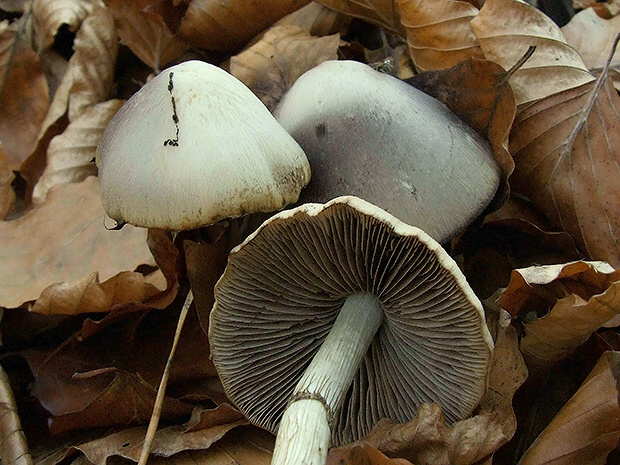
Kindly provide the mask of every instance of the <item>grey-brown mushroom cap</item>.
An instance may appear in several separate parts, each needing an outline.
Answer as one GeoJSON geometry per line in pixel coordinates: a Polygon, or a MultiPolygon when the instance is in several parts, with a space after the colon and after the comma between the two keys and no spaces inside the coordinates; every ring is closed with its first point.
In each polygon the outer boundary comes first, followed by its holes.
{"type": "Polygon", "coordinates": [[[406,223],[417,226],[442,243],[462,230],[482,213],[492,199],[499,185],[501,172],[488,143],[439,101],[395,77],[381,73],[358,61],[325,61],[303,74],[287,92],[274,111],[275,117],[303,148],[312,167],[312,179],[302,191],[299,202],[325,202],[340,195],[355,195],[381,207],[406,223]]]}
{"type": "Polygon", "coordinates": [[[238,217],[248,213],[276,211],[296,201],[302,188],[310,180],[310,167],[302,149],[280,125],[257,97],[241,82],[219,67],[193,59],[168,68],[154,78],[130,98],[114,116],[106,128],[97,147],[97,161],[103,206],[107,214],[115,220],[140,226],[176,230],[192,229],[211,224],[226,218],[238,217]]]}
{"type": "Polygon", "coordinates": [[[209,337],[213,359],[228,396],[253,423],[274,432],[297,382],[326,337],[347,296],[360,292],[369,292],[377,296],[383,306],[385,317],[355,376],[337,416],[332,438],[334,445],[344,444],[364,436],[383,417],[399,422],[410,420],[423,402],[440,402],[450,423],[469,416],[485,391],[488,369],[493,343],[485,322],[481,305],[455,263],[436,241],[419,229],[405,224],[376,206],[355,197],[348,196],[335,199],[327,204],[306,204],[273,216],[231,253],[226,270],[216,286],[215,303],[210,318],[209,337]]]}

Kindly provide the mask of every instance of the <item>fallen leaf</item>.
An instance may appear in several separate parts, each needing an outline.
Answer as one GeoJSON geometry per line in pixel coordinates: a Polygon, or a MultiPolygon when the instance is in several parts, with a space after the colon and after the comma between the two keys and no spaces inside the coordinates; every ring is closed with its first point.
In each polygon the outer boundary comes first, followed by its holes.
{"type": "Polygon", "coordinates": [[[384,27],[404,37],[405,31],[401,23],[401,19],[398,4],[398,0],[318,0],[318,2],[335,10],[346,14],[384,27]]]}
{"type": "Polygon", "coordinates": [[[430,2],[423,0],[398,0],[401,13],[401,21],[406,30],[406,35],[410,54],[417,67],[421,70],[432,70],[449,68],[469,58],[484,58],[470,25],[471,20],[478,14],[478,9],[467,1],[449,0],[437,0],[430,2]]]}
{"type": "Polygon", "coordinates": [[[314,37],[299,27],[295,26],[275,26],[264,34],[262,39],[230,60],[230,72],[252,90],[270,110],[273,110],[283,95],[303,73],[324,61],[337,59],[340,39],[337,34],[324,37],[314,37]]]}
{"type": "Polygon", "coordinates": [[[35,204],[44,203],[50,188],[57,184],[63,184],[82,181],[88,176],[98,174],[94,161],[96,147],[103,132],[108,122],[125,101],[121,100],[110,100],[95,104],[87,109],[81,116],[69,124],[63,133],[54,137],[49,144],[47,155],[47,164],[45,170],[33,190],[32,199],[35,204]]]}
{"type": "Polygon", "coordinates": [[[259,3],[253,2],[249,3],[242,0],[228,0],[217,2],[213,2],[209,0],[192,0],[189,4],[184,17],[181,22],[178,33],[181,38],[194,46],[212,51],[231,52],[238,51],[263,30],[291,12],[295,11],[307,4],[310,0],[265,0],[259,3]]]}
{"type": "Polygon", "coordinates": [[[52,45],[59,28],[65,23],[71,32],[76,32],[84,19],[88,16],[93,6],[94,2],[87,0],[34,0],[32,7],[34,36],[38,53],[52,45]]]}
{"type": "Polygon", "coordinates": [[[17,407],[9,378],[3,368],[0,365],[0,457],[3,464],[12,465],[32,465],[32,460],[21,424],[17,407]]]}
{"type": "Polygon", "coordinates": [[[520,0],[487,0],[476,17],[472,19],[471,26],[486,59],[497,63],[507,70],[512,68],[532,45],[537,47],[531,58],[513,74],[510,80],[517,102],[517,106],[521,107],[550,95],[591,82],[595,79],[588,71],[577,51],[568,45],[560,29],[553,21],[538,9],[520,0]]]}
{"type": "Polygon", "coordinates": [[[14,178],[14,174],[10,168],[8,158],[4,152],[0,141],[0,220],[4,219],[9,211],[12,210],[15,199],[15,194],[12,188],[11,184],[14,178]]]}
{"type": "Polygon", "coordinates": [[[188,45],[175,38],[175,37],[159,14],[140,9],[138,5],[121,0],[104,0],[114,18],[118,35],[124,44],[147,65],[157,72],[179,56],[188,49],[188,45]]]}
{"type": "Polygon", "coordinates": [[[502,180],[494,201],[494,209],[505,203],[509,195],[508,179],[514,168],[514,162],[508,150],[508,138],[516,110],[516,104],[513,92],[508,82],[511,72],[507,72],[500,66],[489,61],[470,58],[450,68],[439,71],[425,71],[406,81],[414,86],[439,100],[490,143],[496,160],[502,171],[502,180]]]}
{"type": "Polygon", "coordinates": [[[118,41],[114,28],[113,18],[106,8],[97,4],[81,24],[74,42],[74,52],[70,60],[65,74],[55,94],[48,112],[42,124],[35,150],[21,167],[21,174],[33,186],[42,174],[46,164],[46,156],[48,145],[53,137],[63,132],[69,122],[75,121],[91,106],[109,99],[112,91],[118,46],[118,41]]]}
{"type": "Polygon", "coordinates": [[[620,313],[620,273],[604,262],[596,262],[590,263],[581,261],[567,264],[532,267],[513,271],[510,283],[499,298],[499,305],[515,316],[519,315],[523,323],[523,336],[520,343],[521,350],[531,371],[539,373],[567,357],[606,322],[620,313]]]}
{"type": "Polygon", "coordinates": [[[18,170],[22,163],[35,148],[39,131],[49,107],[49,96],[47,82],[39,58],[29,45],[24,37],[24,31],[20,29],[26,25],[21,19],[12,26],[8,26],[8,21],[0,22],[0,107],[2,111],[0,115],[0,138],[11,169],[18,170]]]}
{"type": "Polygon", "coordinates": [[[590,259],[607,261],[614,266],[620,266],[620,245],[618,241],[620,226],[620,185],[617,181],[620,155],[620,98],[605,70],[596,82],[590,82],[549,97],[530,106],[517,115],[511,134],[510,146],[515,162],[515,170],[511,178],[511,188],[530,199],[548,218],[553,227],[571,234],[580,250],[590,259]]]}
{"type": "Polygon", "coordinates": [[[518,464],[523,465],[541,465],[545,464],[564,465],[581,464],[586,465],[605,464],[608,453],[617,447],[620,436],[620,408],[618,404],[620,376],[620,352],[606,352],[576,393],[566,404],[528,450],[518,464]]]}
{"type": "MultiPolygon", "coordinates": [[[[562,32],[566,38],[568,44],[577,50],[581,56],[587,68],[591,70],[604,67],[615,39],[620,29],[620,15],[610,19],[605,19],[596,14],[594,8],[588,8],[579,12],[572,18],[570,22],[561,28],[562,32]]],[[[616,66],[620,65],[620,56],[612,59],[611,66],[616,66]]]]}
{"type": "Polygon", "coordinates": [[[90,177],[80,183],[61,185],[51,190],[46,203],[15,220],[7,222],[0,222],[0,236],[3,246],[0,252],[4,265],[0,270],[0,306],[12,308],[38,298],[43,290],[54,283],[75,281],[96,270],[103,281],[122,271],[133,270],[141,264],[154,265],[153,258],[146,244],[146,230],[128,226],[119,231],[109,231],[104,228],[105,214],[101,205],[97,177],[90,177]]]}
{"type": "Polygon", "coordinates": [[[353,18],[342,13],[329,8],[315,1],[311,1],[310,3],[296,11],[289,14],[275,23],[274,26],[297,26],[308,32],[314,36],[321,37],[335,34],[346,29],[353,18]]]}
{"type": "Polygon", "coordinates": [[[389,458],[379,451],[367,444],[357,445],[341,447],[330,450],[327,461],[327,465],[413,465],[408,460],[397,458],[389,458]]]}

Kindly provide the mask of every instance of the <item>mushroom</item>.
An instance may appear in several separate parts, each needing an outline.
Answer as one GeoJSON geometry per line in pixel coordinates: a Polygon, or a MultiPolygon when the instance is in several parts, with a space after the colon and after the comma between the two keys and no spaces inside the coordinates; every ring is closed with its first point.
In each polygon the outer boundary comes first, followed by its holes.
{"type": "MultiPolygon", "coordinates": [[[[241,82],[220,68],[200,61],[187,61],[167,69],[155,77],[131,97],[111,119],[98,145],[96,157],[101,187],[102,203],[107,214],[121,225],[127,222],[137,226],[175,231],[195,229],[249,213],[274,211],[296,201],[300,191],[309,181],[310,167],[303,151],[287,132],[280,126],[260,100],[241,82]]],[[[171,364],[177,342],[193,297],[190,289],[181,312],[167,366],[171,364]]],[[[139,460],[140,465],[146,462],[159,418],[153,413],[139,460]]],[[[161,408],[167,380],[167,369],[162,378],[153,412],[161,408]]]]}
{"type": "Polygon", "coordinates": [[[252,423],[278,434],[272,464],[324,464],[330,443],[340,445],[362,438],[384,416],[400,423],[412,419],[422,402],[440,402],[450,423],[469,416],[485,391],[488,368],[493,345],[481,305],[455,263],[436,241],[418,228],[407,225],[373,204],[352,196],[336,198],[326,204],[305,204],[272,216],[230,254],[226,269],[215,288],[215,303],[210,316],[209,337],[212,356],[227,395],[252,423]]]}
{"type": "Polygon", "coordinates": [[[275,211],[297,200],[300,191],[309,181],[310,169],[303,150],[277,122],[258,98],[243,84],[221,68],[199,61],[187,61],[163,71],[132,96],[115,115],[106,128],[97,149],[97,159],[103,204],[107,214],[120,223],[127,222],[139,226],[175,230],[194,229],[227,218],[238,217],[247,213],[275,211]]]}
{"type": "Polygon", "coordinates": [[[500,170],[487,143],[440,102],[397,78],[377,71],[358,61],[325,61],[303,74],[287,92],[274,111],[275,117],[303,148],[310,162],[313,178],[301,194],[299,202],[325,202],[340,195],[356,195],[381,207],[406,223],[416,225],[440,242],[445,241],[463,229],[482,212],[493,198],[500,182],[500,170]]]}

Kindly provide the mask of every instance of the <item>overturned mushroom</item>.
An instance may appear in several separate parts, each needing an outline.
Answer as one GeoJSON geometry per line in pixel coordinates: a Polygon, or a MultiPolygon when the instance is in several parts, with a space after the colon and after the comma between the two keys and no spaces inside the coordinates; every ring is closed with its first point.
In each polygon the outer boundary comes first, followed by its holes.
{"type": "Polygon", "coordinates": [[[492,199],[499,185],[500,170],[487,143],[440,102],[396,78],[376,71],[364,64],[352,61],[326,61],[302,75],[289,90],[274,112],[276,118],[304,149],[312,167],[312,180],[301,193],[300,202],[324,202],[340,195],[356,195],[380,206],[406,223],[418,226],[439,242],[443,242],[464,228],[480,214],[492,199]]]}
{"type": "Polygon", "coordinates": [[[337,446],[361,438],[384,416],[400,422],[411,419],[422,402],[439,402],[449,423],[469,416],[485,391],[488,364],[493,345],[479,302],[456,265],[440,245],[421,230],[405,224],[379,208],[354,196],[337,198],[325,205],[307,204],[273,216],[232,252],[225,272],[216,287],[216,302],[211,314],[209,334],[213,359],[230,400],[255,424],[278,433],[273,463],[324,464],[330,442],[337,446]]]}
{"type": "Polygon", "coordinates": [[[134,94],[110,121],[97,148],[97,159],[103,204],[107,214],[115,220],[140,226],[176,230],[192,229],[251,212],[265,212],[277,210],[297,200],[300,190],[309,181],[310,173],[308,162],[301,148],[277,122],[262,103],[245,85],[220,68],[200,61],[188,61],[165,70],[134,94]]]}

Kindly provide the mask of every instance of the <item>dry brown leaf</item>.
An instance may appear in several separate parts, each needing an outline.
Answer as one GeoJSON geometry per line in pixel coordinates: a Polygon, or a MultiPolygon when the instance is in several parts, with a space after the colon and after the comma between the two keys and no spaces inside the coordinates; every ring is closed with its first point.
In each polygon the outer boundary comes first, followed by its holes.
{"type": "Polygon", "coordinates": [[[303,73],[327,60],[337,60],[340,41],[338,34],[324,37],[314,37],[299,27],[295,26],[275,26],[264,34],[262,39],[230,60],[230,72],[252,90],[270,110],[273,110],[283,95],[303,73]]]}
{"type": "MultiPolygon", "coordinates": [[[[8,21],[0,22],[0,109],[0,140],[2,140],[4,152],[8,157],[11,169],[18,170],[22,163],[35,148],[38,134],[50,104],[47,82],[37,54],[32,50],[23,37],[23,31],[15,31],[13,27],[8,27],[8,21]]],[[[20,21],[13,26],[20,28],[24,23],[20,21]]]]}
{"type": "Polygon", "coordinates": [[[321,37],[338,33],[346,29],[352,18],[340,12],[331,9],[312,0],[310,3],[296,11],[280,19],[274,26],[297,26],[309,32],[311,35],[321,37]]]}
{"type": "Polygon", "coordinates": [[[359,18],[384,27],[402,36],[405,36],[405,32],[401,22],[398,0],[318,0],[318,2],[335,10],[357,18],[359,18]]]}
{"type": "Polygon", "coordinates": [[[74,53],[70,60],[65,74],[54,96],[52,103],[43,123],[39,134],[36,149],[21,168],[21,173],[31,185],[35,184],[45,169],[48,145],[53,137],[63,132],[69,122],[76,120],[90,107],[98,103],[108,100],[112,92],[118,44],[112,16],[105,7],[96,5],[82,23],[74,41],[74,53]]]}
{"type": "Polygon", "coordinates": [[[142,61],[157,72],[179,56],[188,49],[187,44],[176,39],[159,14],[145,11],[135,4],[122,0],[103,0],[114,17],[118,35],[124,44],[142,61]]]}
{"type": "Polygon", "coordinates": [[[519,107],[559,92],[593,81],[594,77],[589,73],[577,51],[568,45],[558,26],[552,20],[539,10],[520,0],[487,0],[476,17],[470,23],[486,59],[499,64],[506,70],[510,69],[527,51],[530,46],[537,46],[536,50],[532,56],[510,79],[519,107]]]}
{"type": "Polygon", "coordinates": [[[25,436],[22,430],[19,414],[11,386],[9,378],[2,367],[0,365],[0,458],[3,464],[10,465],[32,465],[32,459],[29,452],[25,436]]]}
{"type": "MultiPolygon", "coordinates": [[[[159,457],[169,457],[183,451],[208,449],[232,429],[249,424],[242,414],[228,404],[223,404],[214,409],[207,409],[195,408],[191,416],[202,416],[204,425],[192,429],[185,425],[178,425],[163,427],[157,431],[152,448],[152,455],[159,457]]],[[[138,461],[143,444],[146,428],[142,427],[136,427],[108,435],[96,440],[72,447],[70,452],[77,451],[82,452],[90,463],[98,465],[105,465],[110,458],[120,457],[134,461],[138,461]]]]}
{"type": "Polygon", "coordinates": [[[508,82],[510,75],[500,66],[489,61],[470,58],[447,70],[423,72],[406,81],[444,103],[451,110],[489,142],[493,150],[495,158],[502,170],[502,181],[493,206],[498,207],[506,201],[509,194],[508,179],[514,168],[514,162],[508,150],[508,138],[516,110],[516,104],[513,92],[508,82]]]}
{"type": "Polygon", "coordinates": [[[348,446],[332,449],[329,453],[327,461],[327,465],[413,465],[408,460],[397,458],[389,458],[379,451],[367,444],[357,445],[348,446]]]}
{"type": "Polygon", "coordinates": [[[71,32],[76,32],[80,26],[81,22],[87,17],[93,6],[92,0],[34,0],[33,7],[33,20],[34,38],[37,49],[40,53],[43,49],[50,47],[53,44],[55,36],[62,25],[66,24],[71,32]]]}
{"type": "Polygon", "coordinates": [[[523,335],[520,346],[530,370],[539,373],[567,357],[605,323],[620,313],[620,271],[616,271],[604,262],[585,262],[581,261],[568,264],[533,267],[513,271],[510,284],[500,297],[499,304],[513,315],[519,315],[524,322],[523,335]]]}
{"type": "Polygon", "coordinates": [[[35,186],[32,197],[34,203],[39,204],[45,201],[49,189],[55,185],[81,181],[91,175],[97,175],[97,169],[93,161],[97,144],[108,122],[125,101],[122,100],[111,100],[99,103],[90,107],[78,118],[69,124],[63,133],[53,138],[50,143],[47,154],[47,163],[44,173],[35,186]]]}
{"type": "Polygon", "coordinates": [[[516,166],[511,181],[511,187],[517,192],[529,198],[548,218],[553,227],[571,234],[582,253],[590,259],[607,261],[616,267],[620,265],[620,186],[618,182],[620,154],[620,98],[605,71],[596,82],[591,82],[549,97],[529,107],[517,115],[512,129],[510,147],[516,166]]]}
{"type": "Polygon", "coordinates": [[[12,210],[15,199],[15,193],[11,185],[14,178],[13,172],[10,168],[8,158],[4,152],[0,141],[0,220],[4,219],[9,211],[12,210]]]}
{"type": "Polygon", "coordinates": [[[449,68],[471,57],[476,58],[484,58],[470,25],[471,20],[478,14],[478,9],[468,2],[455,0],[436,0],[431,2],[424,0],[399,0],[402,23],[406,30],[406,35],[410,54],[417,67],[421,70],[433,70],[449,68]]]}
{"type": "Polygon", "coordinates": [[[618,404],[620,376],[620,352],[606,352],[579,389],[536,440],[520,461],[520,465],[571,465],[575,464],[586,465],[603,465],[609,452],[616,448],[620,439],[620,408],[618,404]]]}
{"type": "Polygon", "coordinates": [[[46,203],[16,220],[0,223],[0,242],[4,245],[0,250],[3,265],[0,269],[0,306],[14,308],[25,302],[37,299],[45,288],[54,283],[75,281],[97,270],[101,279],[106,280],[122,271],[133,270],[141,264],[154,265],[153,258],[146,244],[146,230],[128,226],[119,231],[109,231],[104,228],[105,214],[100,202],[98,181],[96,177],[89,177],[81,183],[62,185],[52,189],[46,203]]]}
{"type": "MultiPolygon", "coordinates": [[[[620,15],[610,19],[605,19],[596,14],[594,8],[588,8],[574,15],[571,21],[561,28],[568,44],[577,50],[583,59],[586,66],[589,70],[599,69],[604,67],[617,34],[620,30],[620,15]]],[[[611,66],[616,66],[620,65],[620,55],[612,60],[611,66]]]]}
{"type": "Polygon", "coordinates": [[[216,2],[209,0],[192,0],[189,5],[180,25],[178,33],[181,38],[194,46],[212,51],[231,52],[238,51],[262,31],[286,15],[308,4],[310,0],[264,0],[260,2],[247,2],[243,0],[224,0],[216,2]]]}

